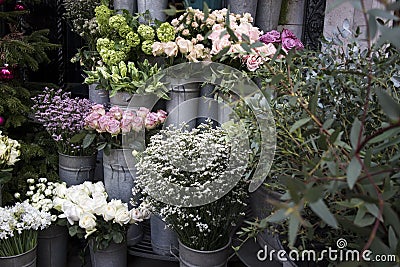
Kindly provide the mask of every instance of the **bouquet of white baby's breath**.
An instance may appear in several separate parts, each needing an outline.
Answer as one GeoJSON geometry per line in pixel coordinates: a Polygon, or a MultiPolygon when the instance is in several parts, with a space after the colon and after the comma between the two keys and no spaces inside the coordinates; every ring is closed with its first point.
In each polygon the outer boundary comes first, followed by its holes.
{"type": "Polygon", "coordinates": [[[19,202],[11,207],[0,207],[0,257],[4,257],[22,254],[34,248],[37,243],[37,231],[45,228],[51,224],[51,216],[49,212],[40,211],[27,202],[29,201],[25,201],[21,203],[19,202]]]}
{"type": "Polygon", "coordinates": [[[211,125],[203,125],[189,132],[183,128],[169,128],[152,137],[146,150],[140,155],[137,166],[138,174],[136,181],[138,186],[146,197],[146,201],[150,204],[152,211],[165,219],[177,233],[181,242],[189,247],[200,250],[212,250],[221,248],[228,243],[232,231],[243,214],[247,195],[246,186],[247,184],[242,175],[245,171],[247,158],[237,151],[240,146],[239,142],[228,135],[227,131],[221,128],[212,129],[211,125]],[[193,187],[199,189],[191,196],[182,192],[189,192],[193,187]],[[172,183],[183,190],[176,192],[171,185],[172,183]],[[228,170],[229,174],[222,178],[228,170]],[[212,188],[211,184],[217,185],[212,188]],[[158,196],[156,192],[161,192],[158,196]]]}
{"type": "Polygon", "coordinates": [[[63,213],[58,217],[67,219],[68,223],[69,232],[71,236],[76,236],[87,239],[89,238],[93,240],[95,249],[103,249],[109,246],[111,242],[118,243],[122,243],[126,238],[126,232],[129,225],[143,220],[148,218],[150,214],[143,206],[129,210],[127,203],[123,203],[119,200],[113,199],[110,201],[106,200],[108,196],[102,182],[93,183],[91,182],[84,182],[83,184],[75,185],[66,189],[64,198],[58,197],[54,200],[55,208],[63,213]]]}

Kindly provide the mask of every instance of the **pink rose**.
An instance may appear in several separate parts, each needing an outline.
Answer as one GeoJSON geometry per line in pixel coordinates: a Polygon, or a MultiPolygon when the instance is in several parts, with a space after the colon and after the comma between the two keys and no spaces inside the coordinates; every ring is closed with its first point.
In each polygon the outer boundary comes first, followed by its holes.
{"type": "Polygon", "coordinates": [[[262,58],[256,55],[250,55],[245,58],[246,62],[246,64],[247,68],[251,71],[253,71],[257,70],[262,63],[262,58]]]}
{"type": "Polygon", "coordinates": [[[107,130],[106,131],[106,126],[111,118],[111,117],[107,116],[109,115],[105,115],[101,117],[98,121],[98,128],[96,128],[97,132],[102,133],[102,132],[106,132],[107,130]]]}
{"type": "Polygon", "coordinates": [[[160,123],[164,123],[164,122],[167,117],[167,112],[166,112],[163,110],[158,110],[156,114],[157,114],[158,120],[160,123]]]}
{"type": "Polygon", "coordinates": [[[158,123],[158,114],[153,112],[149,113],[148,113],[145,119],[145,125],[146,129],[153,129],[157,127],[158,123]]]}
{"type": "Polygon", "coordinates": [[[293,32],[287,29],[283,29],[282,32],[281,37],[282,35],[282,39],[286,38],[297,39],[297,38],[293,32]]]}
{"type": "Polygon", "coordinates": [[[272,57],[278,51],[272,43],[267,43],[269,44],[264,44],[263,46],[259,47],[256,48],[256,51],[262,55],[260,56],[267,57],[272,57]]]}
{"type": "Polygon", "coordinates": [[[95,104],[97,105],[93,105],[91,108],[93,113],[94,112],[97,113],[101,115],[105,115],[105,110],[103,105],[101,104],[95,104]]]}
{"type": "Polygon", "coordinates": [[[92,112],[84,119],[85,125],[91,128],[92,129],[97,129],[98,127],[98,120],[99,120],[101,116],[100,114],[96,112],[92,112]]]}
{"type": "Polygon", "coordinates": [[[143,125],[143,120],[145,120],[141,117],[137,116],[133,119],[132,124],[132,130],[136,132],[138,132],[142,129],[143,125]]]}
{"type": "Polygon", "coordinates": [[[178,52],[178,47],[176,43],[171,41],[164,43],[164,53],[169,57],[173,57],[177,56],[178,52]]]}
{"type": "Polygon", "coordinates": [[[122,118],[123,110],[117,106],[114,106],[110,108],[109,113],[112,116],[116,119],[119,120],[122,118]]]}
{"type": "Polygon", "coordinates": [[[294,48],[295,49],[300,49],[304,48],[303,43],[302,45],[301,41],[296,38],[295,39],[291,38],[286,38],[282,40],[282,49],[286,52],[294,48]]]}
{"type": "Polygon", "coordinates": [[[129,111],[125,111],[123,114],[121,122],[121,129],[122,133],[126,133],[130,132],[132,128],[132,124],[136,116],[133,112],[129,111]]]}
{"type": "Polygon", "coordinates": [[[212,46],[211,54],[218,54],[222,49],[231,45],[231,42],[229,40],[229,34],[225,35],[220,39],[214,40],[213,39],[212,46]]]}
{"type": "Polygon", "coordinates": [[[117,120],[113,118],[110,118],[106,124],[105,126],[105,130],[112,135],[116,135],[120,133],[121,129],[120,126],[120,122],[117,120]]]}
{"type": "Polygon", "coordinates": [[[281,35],[278,31],[274,30],[272,30],[263,35],[259,38],[260,41],[266,44],[273,43],[280,43],[281,41],[281,35]]]}
{"type": "Polygon", "coordinates": [[[148,109],[144,107],[140,107],[137,111],[136,109],[136,114],[137,116],[142,118],[143,120],[146,117],[149,112],[149,109],[148,109]]]}

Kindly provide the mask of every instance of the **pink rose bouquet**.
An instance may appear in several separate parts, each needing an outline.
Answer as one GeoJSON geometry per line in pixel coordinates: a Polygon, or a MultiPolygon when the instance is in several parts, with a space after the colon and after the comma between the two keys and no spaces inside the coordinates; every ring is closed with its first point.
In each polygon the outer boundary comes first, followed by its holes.
{"type": "Polygon", "coordinates": [[[281,33],[275,30],[266,33],[259,38],[259,40],[265,44],[269,45],[270,44],[281,44],[282,46],[282,50],[286,53],[292,49],[296,49],[297,50],[302,49],[305,47],[304,46],[300,40],[294,35],[294,33],[287,29],[283,29],[281,33]]]}
{"type": "Polygon", "coordinates": [[[88,143],[94,141],[98,135],[100,137],[100,141],[98,144],[98,149],[106,148],[107,150],[113,148],[122,148],[122,136],[131,133],[139,133],[142,129],[149,130],[155,129],[163,123],[167,116],[167,112],[160,110],[151,113],[149,109],[142,107],[137,110],[124,110],[117,106],[112,106],[107,112],[104,106],[100,104],[97,104],[91,107],[91,110],[84,120],[85,129],[90,133],[86,134],[83,140],[85,147],[85,139],[88,143]]]}

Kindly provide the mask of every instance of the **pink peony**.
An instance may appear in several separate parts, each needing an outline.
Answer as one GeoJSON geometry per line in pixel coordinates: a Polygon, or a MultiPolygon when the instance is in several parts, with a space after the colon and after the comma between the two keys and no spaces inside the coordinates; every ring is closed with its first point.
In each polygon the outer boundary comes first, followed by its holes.
{"type": "Polygon", "coordinates": [[[281,35],[278,31],[274,30],[272,30],[263,35],[259,38],[260,41],[266,44],[273,43],[280,43],[281,41],[281,35]]]}
{"type": "Polygon", "coordinates": [[[139,118],[140,117],[144,119],[147,115],[149,113],[149,109],[148,109],[144,107],[140,107],[137,111],[136,109],[136,114],[139,118]]]}
{"type": "Polygon", "coordinates": [[[289,38],[293,39],[297,39],[297,38],[293,32],[287,29],[283,29],[282,32],[281,37],[282,35],[282,39],[289,38]]]}
{"type": "Polygon", "coordinates": [[[229,39],[229,35],[227,34],[228,35],[224,35],[221,39],[217,39],[212,41],[212,47],[211,54],[218,54],[222,49],[231,45],[231,43],[229,39]]]}

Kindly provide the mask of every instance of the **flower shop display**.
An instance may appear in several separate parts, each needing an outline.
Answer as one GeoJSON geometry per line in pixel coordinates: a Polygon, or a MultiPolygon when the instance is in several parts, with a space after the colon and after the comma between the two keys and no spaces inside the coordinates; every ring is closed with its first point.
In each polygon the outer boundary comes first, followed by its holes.
{"type": "Polygon", "coordinates": [[[140,132],[145,129],[148,130],[155,129],[165,121],[166,117],[166,113],[162,110],[155,112],[151,112],[146,108],[141,107],[137,110],[123,110],[116,106],[111,107],[109,111],[105,110],[104,106],[98,104],[91,107],[91,111],[84,120],[86,129],[91,133],[87,135],[92,136],[91,140],[94,141],[96,135],[100,135],[101,139],[98,144],[99,149],[104,149],[103,159],[104,175],[104,183],[108,194],[110,198],[120,199],[125,202],[129,202],[131,195],[131,189],[133,188],[136,174],[135,166],[135,160],[132,154],[133,150],[141,151],[145,142],[144,136],[140,132]],[[132,147],[123,146],[123,140],[132,147]]]}
{"type": "Polygon", "coordinates": [[[0,207],[0,266],[36,266],[36,251],[38,230],[45,228],[51,224],[51,217],[50,213],[43,211],[39,211],[26,201],[22,202],[17,202],[14,206],[4,207],[0,207]]]}
{"type": "Polygon", "coordinates": [[[130,94],[154,94],[160,97],[167,98],[164,88],[156,81],[145,88],[140,87],[146,84],[147,79],[157,73],[160,69],[159,64],[150,62],[147,58],[151,53],[152,44],[160,38],[165,38],[165,25],[170,25],[166,22],[158,27],[139,23],[138,18],[143,15],[134,16],[126,12],[119,14],[104,5],[100,5],[95,8],[96,18],[101,36],[97,39],[96,48],[99,53],[102,61],[96,66],[95,70],[86,72],[88,76],[85,80],[86,84],[99,83],[100,87],[110,91],[111,102],[116,94],[123,92],[130,94]]]}
{"type": "Polygon", "coordinates": [[[29,186],[27,193],[26,191],[27,202],[40,211],[49,212],[51,215],[51,224],[38,232],[37,259],[37,267],[53,266],[51,265],[63,267],[67,266],[67,254],[68,230],[66,226],[66,220],[58,217],[61,213],[54,206],[54,200],[57,198],[64,198],[67,186],[65,182],[60,183],[48,181],[47,178],[40,178],[37,180],[31,178],[26,180],[29,186]]]}
{"type": "Polygon", "coordinates": [[[106,266],[126,266],[127,257],[126,240],[126,232],[130,224],[137,223],[145,219],[149,218],[150,215],[144,204],[137,208],[129,209],[127,203],[124,203],[120,200],[112,199],[108,202],[108,197],[103,182],[94,183],[90,182],[85,182],[82,184],[72,186],[66,189],[64,198],[56,198],[54,202],[56,206],[62,213],[59,217],[67,219],[68,223],[69,232],[71,236],[76,236],[89,240],[90,252],[95,267],[106,266]]]}
{"type": "Polygon", "coordinates": [[[221,250],[225,257],[225,264],[228,258],[225,248],[230,242],[231,235],[236,225],[243,213],[247,196],[246,183],[241,174],[244,170],[246,160],[237,153],[238,140],[229,138],[227,131],[220,128],[212,129],[211,124],[206,124],[187,132],[184,128],[170,127],[151,137],[150,143],[144,152],[139,157],[137,165],[138,174],[136,182],[150,206],[153,213],[161,217],[177,234],[180,242],[187,247],[204,252],[203,258],[210,255],[207,251],[221,250]],[[170,187],[170,182],[183,187],[200,187],[193,197],[180,195],[170,187]],[[227,193],[220,198],[216,197],[215,192],[206,187],[211,183],[217,182],[220,190],[227,193]],[[223,180],[223,173],[229,161],[238,161],[231,170],[228,180],[223,180]],[[208,204],[192,206],[188,203],[194,199],[206,200],[208,204]],[[239,179],[237,185],[227,185],[233,179],[239,179]]]}
{"type": "Polygon", "coordinates": [[[70,139],[75,135],[81,131],[84,127],[84,119],[88,114],[92,104],[88,99],[71,98],[71,92],[63,92],[61,89],[57,90],[45,88],[43,93],[33,98],[34,104],[32,108],[35,113],[35,117],[45,128],[50,134],[56,143],[58,148],[59,156],[59,173],[60,179],[64,181],[69,185],[78,184],[86,180],[92,180],[94,175],[94,171],[96,163],[96,148],[93,146],[84,147],[76,144],[70,139]]]}
{"type": "Polygon", "coordinates": [[[20,153],[20,145],[17,141],[12,139],[7,136],[2,134],[2,131],[0,131],[0,207],[2,203],[2,188],[3,184],[7,183],[12,177],[11,170],[12,172],[12,167],[19,159],[20,153]]]}

